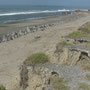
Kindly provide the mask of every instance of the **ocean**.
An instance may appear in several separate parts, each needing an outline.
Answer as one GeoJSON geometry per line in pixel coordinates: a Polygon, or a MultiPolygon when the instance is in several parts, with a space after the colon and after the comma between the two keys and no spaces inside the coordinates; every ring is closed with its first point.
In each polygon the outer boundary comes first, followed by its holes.
{"type": "Polygon", "coordinates": [[[4,23],[11,22],[19,21],[29,19],[33,19],[44,18],[49,16],[53,16],[62,14],[62,12],[67,12],[75,10],[74,8],[70,8],[61,6],[28,6],[30,5],[26,6],[19,6],[13,5],[9,6],[10,5],[6,6],[0,6],[0,23],[4,23]]]}

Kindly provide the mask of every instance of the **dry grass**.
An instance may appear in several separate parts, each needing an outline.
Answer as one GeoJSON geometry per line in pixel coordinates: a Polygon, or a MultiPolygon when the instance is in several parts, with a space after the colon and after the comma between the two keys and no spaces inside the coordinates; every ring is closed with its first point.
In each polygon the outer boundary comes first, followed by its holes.
{"type": "Polygon", "coordinates": [[[85,32],[90,32],[90,22],[86,22],[88,23],[83,24],[78,30],[85,32]]]}
{"type": "Polygon", "coordinates": [[[90,80],[90,74],[86,74],[86,77],[89,82],[90,80]]]}
{"type": "Polygon", "coordinates": [[[61,41],[63,42],[58,43],[58,45],[65,46],[74,45],[70,43],[65,41],[61,41]]]}
{"type": "Polygon", "coordinates": [[[90,64],[82,64],[81,67],[83,70],[90,70],[90,64]]]}
{"type": "Polygon", "coordinates": [[[51,78],[52,85],[54,90],[69,90],[69,87],[65,85],[65,81],[64,78],[61,78],[57,76],[55,76],[51,78]]]}
{"type": "Polygon", "coordinates": [[[90,34],[86,32],[76,31],[71,33],[67,36],[70,37],[75,38],[86,37],[90,37],[90,34]]]}
{"type": "Polygon", "coordinates": [[[78,86],[78,90],[90,90],[90,85],[89,85],[85,83],[80,83],[79,88],[78,86]]]}

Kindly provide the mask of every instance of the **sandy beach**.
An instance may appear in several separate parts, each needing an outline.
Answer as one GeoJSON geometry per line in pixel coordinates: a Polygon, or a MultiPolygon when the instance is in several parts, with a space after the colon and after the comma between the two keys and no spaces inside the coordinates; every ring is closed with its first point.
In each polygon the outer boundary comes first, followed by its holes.
{"type": "Polygon", "coordinates": [[[9,22],[4,24],[0,24],[0,35],[15,31],[19,31],[18,30],[22,29],[27,26],[31,26],[38,25],[49,24],[53,23],[54,24],[63,24],[69,22],[73,20],[75,20],[84,16],[86,15],[82,14],[74,14],[70,15],[71,14],[67,15],[62,15],[58,16],[60,15],[56,16],[53,16],[45,18],[37,19],[33,19],[29,20],[28,18],[28,20],[13,22],[9,22]]]}
{"type": "Polygon", "coordinates": [[[35,25],[49,24],[51,23],[56,24],[50,27],[46,27],[44,31],[39,31],[22,36],[14,40],[8,41],[9,42],[0,43],[0,84],[2,84],[8,87],[13,87],[11,83],[13,82],[15,83],[16,81],[14,80],[18,79],[20,66],[21,66],[24,60],[29,56],[34,53],[39,52],[44,52],[48,54],[48,55],[52,53],[53,50],[54,52],[57,43],[59,43],[62,39],[61,37],[66,35],[72,32],[77,30],[77,28],[86,22],[90,21],[90,14],[74,14],[70,15],[66,15],[62,16],[50,17],[44,19],[30,20],[19,22],[14,23],[0,24],[0,34],[3,34],[17,30],[19,30],[23,28],[24,27],[35,25]],[[34,38],[38,36],[40,36],[40,38],[34,38]]]}

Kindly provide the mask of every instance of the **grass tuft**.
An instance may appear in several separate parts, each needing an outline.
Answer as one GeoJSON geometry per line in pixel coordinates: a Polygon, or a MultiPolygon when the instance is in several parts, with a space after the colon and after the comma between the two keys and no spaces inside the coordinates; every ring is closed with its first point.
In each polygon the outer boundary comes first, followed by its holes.
{"type": "Polygon", "coordinates": [[[71,45],[72,45],[72,44],[65,41],[61,41],[63,42],[58,43],[58,45],[66,46],[71,45]]]}
{"type": "Polygon", "coordinates": [[[75,38],[86,37],[90,37],[90,22],[88,22],[84,24],[78,29],[78,31],[73,32],[67,36],[75,38]]]}
{"type": "Polygon", "coordinates": [[[90,80],[90,74],[87,74],[86,77],[89,82],[90,80]]]}
{"type": "Polygon", "coordinates": [[[85,32],[76,31],[71,33],[67,36],[70,37],[75,38],[86,37],[90,37],[90,34],[86,32],[85,32]]]}
{"type": "Polygon", "coordinates": [[[90,31],[87,27],[81,26],[78,30],[86,32],[90,31]]]}
{"type": "Polygon", "coordinates": [[[42,53],[35,53],[37,54],[33,54],[25,60],[25,63],[29,65],[30,65],[33,64],[31,65],[38,64],[43,64],[47,62],[48,62],[48,56],[46,54],[42,53]]]}
{"type": "Polygon", "coordinates": [[[78,30],[85,32],[90,32],[90,22],[86,22],[88,23],[83,24],[78,30]]]}
{"type": "Polygon", "coordinates": [[[6,90],[4,86],[2,85],[0,85],[0,90],[6,90]]]}
{"type": "Polygon", "coordinates": [[[65,83],[64,78],[61,78],[57,76],[53,76],[55,77],[52,77],[51,82],[52,80],[52,85],[54,90],[69,90],[69,87],[65,85],[65,83]]]}

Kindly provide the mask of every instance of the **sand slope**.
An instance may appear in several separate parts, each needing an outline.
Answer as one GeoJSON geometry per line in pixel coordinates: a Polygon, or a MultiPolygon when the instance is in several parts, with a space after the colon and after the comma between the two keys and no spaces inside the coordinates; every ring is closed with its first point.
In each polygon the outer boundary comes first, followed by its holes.
{"type": "MultiPolygon", "coordinates": [[[[61,36],[64,36],[71,32],[75,31],[78,27],[88,21],[90,21],[90,17],[89,15],[85,15],[85,17],[83,17],[77,20],[71,20],[69,23],[69,21],[66,23],[60,24],[55,21],[57,21],[57,17],[53,22],[58,23],[54,26],[46,28],[46,30],[28,34],[19,38],[18,38],[15,40],[3,43],[0,43],[0,84],[9,85],[13,79],[13,78],[17,77],[18,73],[19,75],[19,70],[22,63],[25,59],[33,53],[38,52],[44,52],[48,53],[52,52],[55,47],[56,44],[61,41],[61,36]],[[42,37],[38,39],[35,39],[35,35],[36,36],[39,35],[42,37]]],[[[42,23],[43,21],[44,20],[39,21],[42,23]]],[[[26,24],[27,26],[27,23],[26,24]]]]}

